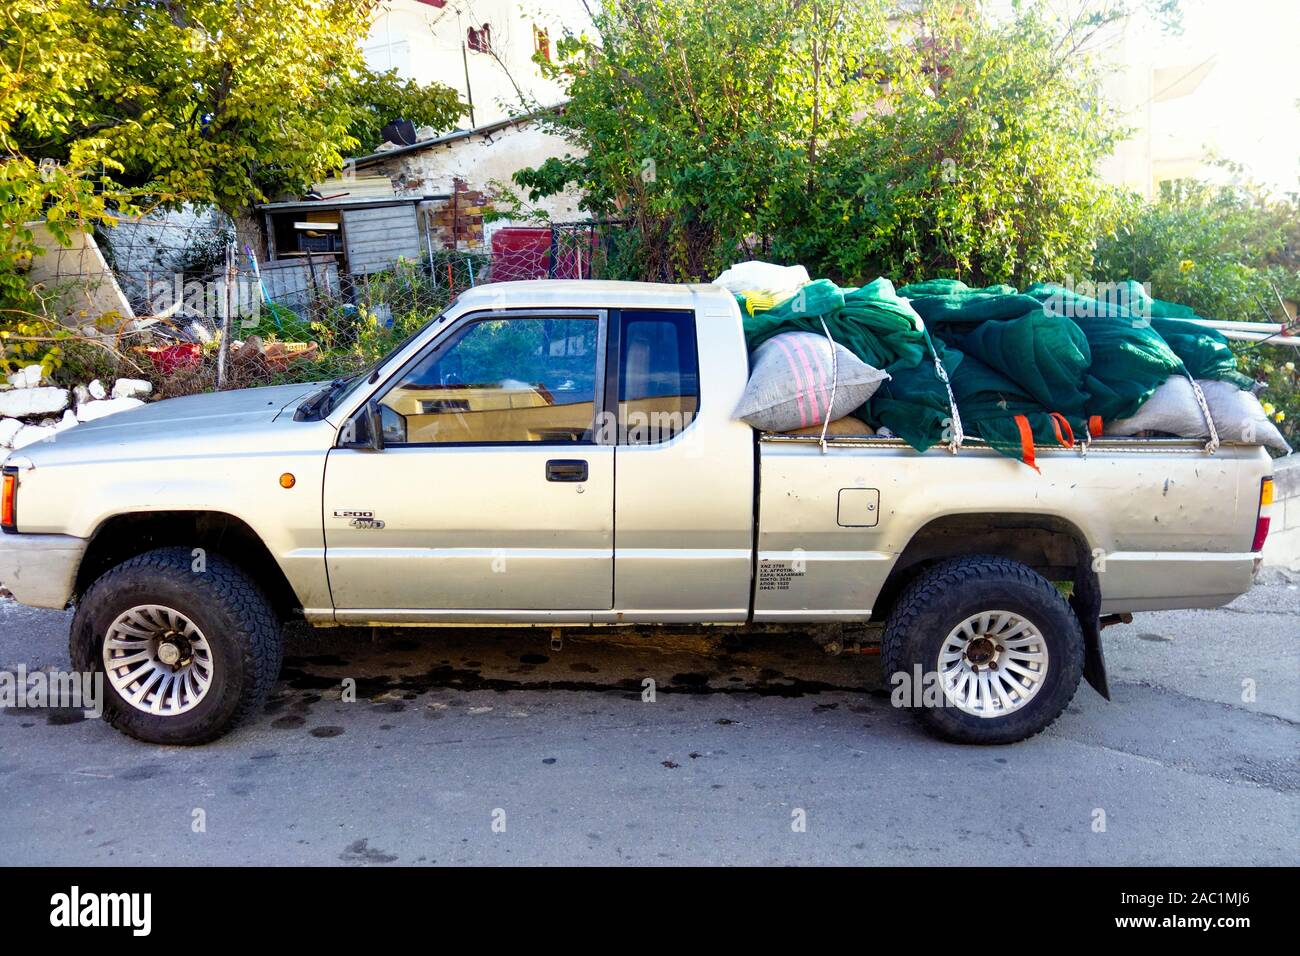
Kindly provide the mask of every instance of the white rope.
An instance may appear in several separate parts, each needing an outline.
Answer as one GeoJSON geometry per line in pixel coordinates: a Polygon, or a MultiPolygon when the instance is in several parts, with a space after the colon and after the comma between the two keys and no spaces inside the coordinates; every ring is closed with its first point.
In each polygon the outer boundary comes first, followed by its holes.
{"type": "Polygon", "coordinates": [[[952,415],[952,435],[948,447],[951,453],[956,454],[964,441],[964,433],[954,394],[946,371],[927,335],[927,345],[929,346],[938,376],[945,386],[952,415]]]}
{"type": "Polygon", "coordinates": [[[1204,450],[1209,454],[1215,454],[1220,446],[1220,439],[1209,408],[1201,388],[1192,376],[1184,370],[1200,408],[1209,432],[1209,439],[1204,450]]]}
{"type": "Polygon", "coordinates": [[[819,442],[822,454],[826,454],[827,450],[826,436],[831,419],[831,412],[834,407],[838,378],[838,361],[836,344],[823,317],[818,316],[829,344],[832,360],[832,383],[830,400],[827,408],[819,442]]]}

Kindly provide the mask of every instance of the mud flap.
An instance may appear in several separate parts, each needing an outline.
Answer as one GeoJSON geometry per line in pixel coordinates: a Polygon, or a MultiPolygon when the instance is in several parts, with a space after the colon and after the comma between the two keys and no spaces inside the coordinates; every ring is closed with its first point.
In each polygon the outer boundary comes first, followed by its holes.
{"type": "Polygon", "coordinates": [[[1083,675],[1089,684],[1104,698],[1109,701],[1111,697],[1109,691],[1099,625],[1096,615],[1089,620],[1080,619],[1085,641],[1085,651],[1083,675]]]}
{"type": "Polygon", "coordinates": [[[1101,602],[1099,581],[1096,574],[1092,569],[1092,555],[1084,549],[1080,548],[1070,603],[1080,623],[1085,645],[1083,676],[1092,687],[1106,700],[1111,700],[1108,684],[1101,638],[1100,610],[1101,602]]]}

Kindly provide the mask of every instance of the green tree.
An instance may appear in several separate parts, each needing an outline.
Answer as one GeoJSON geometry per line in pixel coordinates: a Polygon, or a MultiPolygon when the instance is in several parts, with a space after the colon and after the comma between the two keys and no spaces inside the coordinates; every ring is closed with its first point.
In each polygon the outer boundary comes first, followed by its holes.
{"type": "Polygon", "coordinates": [[[1088,265],[1094,236],[1105,228],[1116,196],[1097,175],[1098,163],[1112,150],[1121,133],[1115,118],[1099,108],[1096,71],[1080,50],[1104,19],[1065,23],[1053,19],[1044,7],[1027,6],[1003,22],[972,15],[969,3],[927,2],[899,21],[876,104],[834,141],[823,164],[823,188],[795,203],[777,250],[784,257],[806,262],[829,274],[862,281],[881,274],[903,281],[940,276],[961,279],[974,286],[998,281],[1018,284],[1082,274],[1088,265]]]}
{"type": "Polygon", "coordinates": [[[738,258],[760,255],[801,262],[822,274],[854,282],[884,273],[898,279],[951,275],[974,283],[1055,278],[1087,267],[1093,236],[1106,225],[1112,203],[1095,170],[1118,136],[1115,119],[1097,106],[1096,74],[1082,50],[1096,31],[1126,13],[1112,2],[1067,22],[1054,19],[1045,5],[1031,4],[996,22],[961,0],[927,0],[914,6],[868,0],[619,0],[594,17],[598,38],[568,37],[559,44],[556,71],[571,97],[554,124],[578,149],[515,177],[532,200],[572,185],[584,189],[586,208],[596,216],[628,220],[622,267],[644,278],[703,278],[738,258]]]}
{"type": "Polygon", "coordinates": [[[384,126],[397,119],[409,119],[416,127],[429,126],[437,130],[448,129],[467,112],[468,108],[454,89],[441,84],[422,84],[400,77],[396,71],[376,72],[363,67],[357,71],[350,87],[353,116],[347,132],[350,138],[357,142],[357,151],[364,153],[371,152],[384,142],[381,131],[384,126]]]}
{"type": "Polygon", "coordinates": [[[362,66],[360,43],[368,28],[374,0],[136,0],[86,3],[80,20],[119,66],[82,112],[83,134],[99,126],[107,143],[107,154],[124,166],[124,181],[162,199],[214,204],[239,220],[251,205],[284,192],[299,192],[340,165],[354,113],[349,91],[354,73],[362,66]]]}
{"type": "Polygon", "coordinates": [[[377,74],[365,67],[360,48],[377,0],[24,0],[6,6],[3,27],[6,103],[0,114],[5,124],[7,158],[46,158],[72,166],[74,152],[91,165],[106,163],[113,185],[155,202],[211,204],[238,218],[254,204],[283,193],[297,193],[341,166],[345,151],[376,146],[377,128],[397,114],[442,128],[454,121],[461,107],[450,88],[401,81],[392,73],[377,74]],[[8,103],[11,84],[20,92],[8,103]]]}
{"type": "MultiPolygon", "coordinates": [[[[1282,301],[1300,302],[1300,193],[1279,198],[1248,179],[1240,167],[1223,164],[1236,181],[1223,185],[1187,179],[1162,183],[1160,193],[1152,202],[1130,201],[1115,230],[1098,241],[1093,275],[1096,279],[1115,281],[1132,277],[1149,284],[1154,296],[1187,305],[1204,317],[1223,320],[1285,322],[1282,301]]],[[[1300,349],[1272,344],[1234,343],[1241,370],[1267,385],[1262,398],[1292,445],[1300,447],[1300,349]]]]}
{"type": "Polygon", "coordinates": [[[129,197],[115,188],[109,174],[121,172],[121,166],[106,155],[107,142],[97,130],[81,128],[78,107],[112,73],[113,65],[105,50],[86,35],[78,18],[84,7],[69,0],[9,0],[0,11],[0,358],[43,359],[47,367],[57,363],[59,351],[44,323],[44,301],[29,290],[23,273],[37,249],[28,223],[43,219],[56,237],[67,243],[71,231],[114,222],[115,208],[126,207],[129,197]],[[84,136],[51,154],[43,147],[68,140],[74,128],[80,128],[84,136]],[[58,158],[57,166],[40,160],[58,158]]]}
{"type": "MultiPolygon", "coordinates": [[[[212,204],[235,218],[243,241],[258,241],[250,207],[282,193],[297,193],[336,170],[377,120],[392,109],[422,123],[449,125],[459,113],[455,94],[444,87],[415,85],[365,69],[360,48],[377,0],[6,0],[0,20],[0,321],[36,321],[42,305],[27,289],[21,268],[37,251],[25,222],[42,219],[65,242],[70,229],[89,230],[153,205],[212,204]]],[[[38,350],[51,335],[9,327],[6,356],[38,350]]]]}
{"type": "Polygon", "coordinates": [[[785,223],[784,202],[791,189],[817,189],[816,166],[825,145],[842,131],[853,110],[869,96],[881,68],[874,61],[883,47],[885,3],[868,0],[688,0],[670,4],[657,0],[625,0],[605,6],[594,18],[599,38],[566,36],[557,45],[556,65],[540,64],[566,83],[569,98],[562,113],[549,120],[581,151],[516,175],[532,200],[573,185],[585,192],[584,207],[598,217],[628,220],[630,229],[624,236],[625,270],[638,277],[681,280],[702,277],[739,254],[769,252],[775,231],[785,223]]]}

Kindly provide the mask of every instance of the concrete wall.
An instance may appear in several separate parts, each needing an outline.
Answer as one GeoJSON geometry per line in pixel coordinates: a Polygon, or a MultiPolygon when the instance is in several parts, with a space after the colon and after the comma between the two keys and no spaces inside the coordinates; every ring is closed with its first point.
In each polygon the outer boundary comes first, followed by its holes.
{"type": "Polygon", "coordinates": [[[64,246],[43,221],[24,224],[32,232],[36,246],[45,251],[32,257],[26,278],[29,287],[56,295],[50,307],[66,325],[80,325],[92,322],[106,314],[114,313],[122,319],[132,319],[135,315],[92,235],[73,228],[69,230],[70,246],[64,246]]]}
{"type": "Polygon", "coordinates": [[[1274,477],[1274,502],[1272,509],[1270,532],[1263,553],[1264,565],[1268,567],[1300,572],[1300,452],[1275,460],[1274,477]]]}

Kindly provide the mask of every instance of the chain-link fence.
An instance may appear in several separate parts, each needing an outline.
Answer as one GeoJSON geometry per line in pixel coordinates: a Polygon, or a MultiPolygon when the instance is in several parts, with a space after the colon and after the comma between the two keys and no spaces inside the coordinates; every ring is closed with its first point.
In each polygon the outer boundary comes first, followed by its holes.
{"type": "Polygon", "coordinates": [[[110,375],[148,379],[160,398],[213,390],[326,379],[350,374],[368,365],[440,312],[464,289],[488,283],[545,278],[586,279],[603,277],[614,223],[574,223],[542,228],[505,227],[495,232],[487,249],[435,249],[430,243],[419,257],[402,257],[359,274],[350,272],[342,255],[305,249],[270,261],[239,240],[230,221],[212,212],[185,210],[165,217],[126,221],[98,236],[100,254],[61,258],[44,284],[51,300],[51,311],[73,335],[64,346],[65,356],[82,356],[59,376],[70,386],[110,375]]]}

